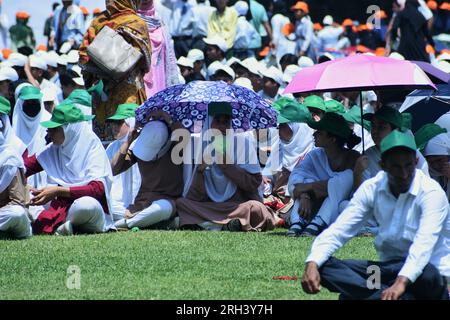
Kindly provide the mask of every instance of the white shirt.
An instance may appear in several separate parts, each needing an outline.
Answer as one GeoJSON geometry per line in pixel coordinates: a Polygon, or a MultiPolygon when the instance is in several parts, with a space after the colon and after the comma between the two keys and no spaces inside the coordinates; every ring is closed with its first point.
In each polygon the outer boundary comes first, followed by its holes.
{"type": "Polygon", "coordinates": [[[347,207],[332,225],[316,238],[312,246],[311,252],[306,261],[314,261],[320,266],[326,262],[334,252],[355,236],[368,219],[373,217],[379,223],[379,232],[375,239],[375,246],[381,261],[407,258],[398,276],[404,276],[413,282],[419,277],[427,263],[435,265],[443,276],[450,277],[450,230],[449,205],[445,193],[437,182],[423,174],[420,170],[416,170],[414,179],[408,192],[401,194],[396,199],[392,194],[388,185],[387,173],[383,171],[373,178],[364,182],[356,192],[347,207]]]}
{"type": "Polygon", "coordinates": [[[237,22],[237,30],[234,45],[234,49],[249,49],[251,42],[261,37],[254,27],[250,22],[246,20],[245,16],[239,16],[237,22]]]}
{"type": "Polygon", "coordinates": [[[339,38],[339,37],[344,31],[345,30],[341,27],[325,26],[322,30],[318,32],[317,36],[318,40],[321,50],[326,51],[324,50],[331,49],[336,49],[339,38]]]}
{"type": "Polygon", "coordinates": [[[194,15],[193,6],[191,3],[180,0],[173,5],[171,17],[169,24],[169,29],[173,37],[178,36],[192,36],[194,27],[194,15]]]}

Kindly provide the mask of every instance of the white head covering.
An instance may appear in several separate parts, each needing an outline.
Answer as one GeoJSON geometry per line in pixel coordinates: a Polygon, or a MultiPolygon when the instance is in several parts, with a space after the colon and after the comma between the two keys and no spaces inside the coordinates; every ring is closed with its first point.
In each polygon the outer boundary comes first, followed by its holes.
{"type": "Polygon", "coordinates": [[[241,86],[250,90],[254,91],[254,89],[251,82],[252,81],[245,77],[240,77],[236,79],[233,84],[241,86]]]}
{"type": "Polygon", "coordinates": [[[6,61],[8,61],[8,65],[9,63],[11,67],[12,66],[24,67],[28,60],[27,56],[24,55],[19,53],[12,53],[6,61]]]}
{"type": "Polygon", "coordinates": [[[130,148],[135,156],[143,161],[150,161],[155,160],[158,154],[164,153],[163,148],[166,144],[170,148],[169,137],[169,131],[167,127],[163,122],[159,121],[151,121],[145,125],[140,134],[138,138],[131,144],[130,148]]]}
{"type": "Polygon", "coordinates": [[[247,2],[243,1],[237,1],[234,6],[234,8],[237,12],[239,17],[240,16],[245,16],[247,13],[249,9],[247,2]]]}
{"type": "Polygon", "coordinates": [[[0,113],[0,193],[4,191],[10,184],[16,174],[18,168],[24,169],[24,164],[21,155],[17,152],[17,148],[12,138],[13,133],[10,126],[10,122],[8,116],[0,113]]]}
{"type": "Polygon", "coordinates": [[[40,69],[46,71],[47,69],[47,64],[45,60],[41,57],[39,57],[35,55],[31,55],[29,58],[30,63],[30,67],[32,67],[40,69]]]}
{"type": "Polygon", "coordinates": [[[450,134],[446,133],[442,133],[432,138],[426,145],[423,152],[424,156],[441,155],[450,155],[450,134]]]}
{"type": "Polygon", "coordinates": [[[11,67],[1,67],[0,70],[0,81],[8,80],[12,82],[14,82],[18,80],[18,75],[16,71],[16,70],[11,67]]]}
{"type": "MultiPolygon", "coordinates": [[[[40,102],[41,110],[36,117],[32,118],[25,114],[23,110],[23,105],[24,101],[18,97],[17,97],[12,119],[12,127],[15,134],[24,144],[25,149],[18,150],[21,155],[27,148],[29,156],[33,155],[41,151],[45,148],[46,144],[45,138],[46,134],[46,129],[40,125],[41,122],[50,120],[51,114],[46,111],[42,100],[40,102]]],[[[32,86],[29,84],[25,84],[22,88],[28,86],[32,86]]],[[[20,94],[20,89],[17,93],[20,94]]]]}
{"type": "Polygon", "coordinates": [[[202,51],[198,49],[191,49],[188,53],[187,58],[195,62],[205,60],[204,54],[203,51],[202,51]]]}

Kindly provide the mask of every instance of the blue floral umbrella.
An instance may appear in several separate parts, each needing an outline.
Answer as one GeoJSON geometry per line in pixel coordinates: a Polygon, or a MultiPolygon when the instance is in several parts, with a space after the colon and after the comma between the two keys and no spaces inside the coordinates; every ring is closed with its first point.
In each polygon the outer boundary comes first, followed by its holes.
{"type": "Polygon", "coordinates": [[[229,102],[232,107],[232,125],[233,129],[242,129],[244,130],[268,128],[277,126],[277,112],[271,107],[269,103],[254,92],[241,86],[233,85],[229,85],[222,81],[194,81],[187,84],[177,85],[167,88],[155,94],[136,110],[136,120],[139,124],[144,125],[148,122],[149,115],[152,111],[159,110],[167,112],[175,122],[181,122],[184,127],[192,132],[196,131],[196,124],[203,122],[206,118],[208,114],[208,104],[211,102],[229,102]]]}

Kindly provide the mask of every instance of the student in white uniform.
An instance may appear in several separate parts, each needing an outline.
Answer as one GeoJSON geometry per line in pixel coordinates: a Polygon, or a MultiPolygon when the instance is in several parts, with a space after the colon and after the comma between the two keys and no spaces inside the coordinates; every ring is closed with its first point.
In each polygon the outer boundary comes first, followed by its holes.
{"type": "Polygon", "coordinates": [[[411,135],[395,130],[381,141],[380,147],[382,156],[381,163],[383,170],[373,178],[364,182],[352,198],[349,205],[336,221],[314,241],[310,254],[306,260],[306,266],[302,281],[303,291],[312,294],[319,293],[321,285],[333,292],[341,293],[341,299],[381,299],[386,300],[409,299],[436,299],[449,300],[446,277],[450,278],[450,225],[448,200],[444,192],[437,182],[416,169],[416,145],[411,135]],[[331,256],[355,235],[370,217],[375,218],[380,226],[379,232],[375,240],[375,246],[381,261],[353,260],[340,260],[331,256]],[[378,286],[368,286],[374,273],[369,270],[379,270],[378,286]]]}
{"type": "MultiPolygon", "coordinates": [[[[113,212],[112,213],[114,221],[124,218],[126,209],[129,205],[133,203],[141,184],[141,178],[138,166],[139,165],[135,164],[127,170],[113,177],[113,181],[111,193],[112,208],[113,212]]],[[[114,156],[119,150],[123,143],[124,143],[128,140],[130,132],[134,129],[135,123],[135,111],[139,106],[136,104],[123,104],[118,106],[116,113],[106,120],[112,122],[112,129],[115,140],[107,147],[106,152],[109,160],[111,161],[114,156]]]]}
{"type": "Polygon", "coordinates": [[[27,213],[27,199],[29,199],[26,189],[26,181],[24,173],[25,169],[21,155],[17,152],[16,147],[12,138],[14,134],[11,129],[8,116],[11,109],[9,101],[5,97],[0,97],[0,237],[8,237],[20,239],[30,237],[32,233],[29,219],[27,213]]]}

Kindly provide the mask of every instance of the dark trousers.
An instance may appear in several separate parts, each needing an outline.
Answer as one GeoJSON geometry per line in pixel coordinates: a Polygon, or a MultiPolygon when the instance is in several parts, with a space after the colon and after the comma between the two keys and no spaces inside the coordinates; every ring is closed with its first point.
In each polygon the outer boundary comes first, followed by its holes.
{"type": "MultiPolygon", "coordinates": [[[[383,291],[390,287],[395,281],[400,271],[404,264],[404,260],[382,262],[359,260],[340,260],[332,257],[319,269],[321,277],[321,284],[326,288],[332,292],[340,293],[342,299],[358,299],[379,300],[383,291]],[[368,289],[368,280],[374,273],[367,268],[370,266],[378,266],[380,273],[380,285],[379,289],[368,289]]],[[[446,278],[440,275],[436,267],[429,263],[425,267],[422,273],[414,283],[410,283],[401,299],[440,300],[448,300],[449,296],[446,278]]]]}
{"type": "Polygon", "coordinates": [[[177,59],[182,56],[186,57],[189,51],[192,47],[191,48],[192,42],[192,38],[190,37],[173,37],[175,54],[177,59]]]}

